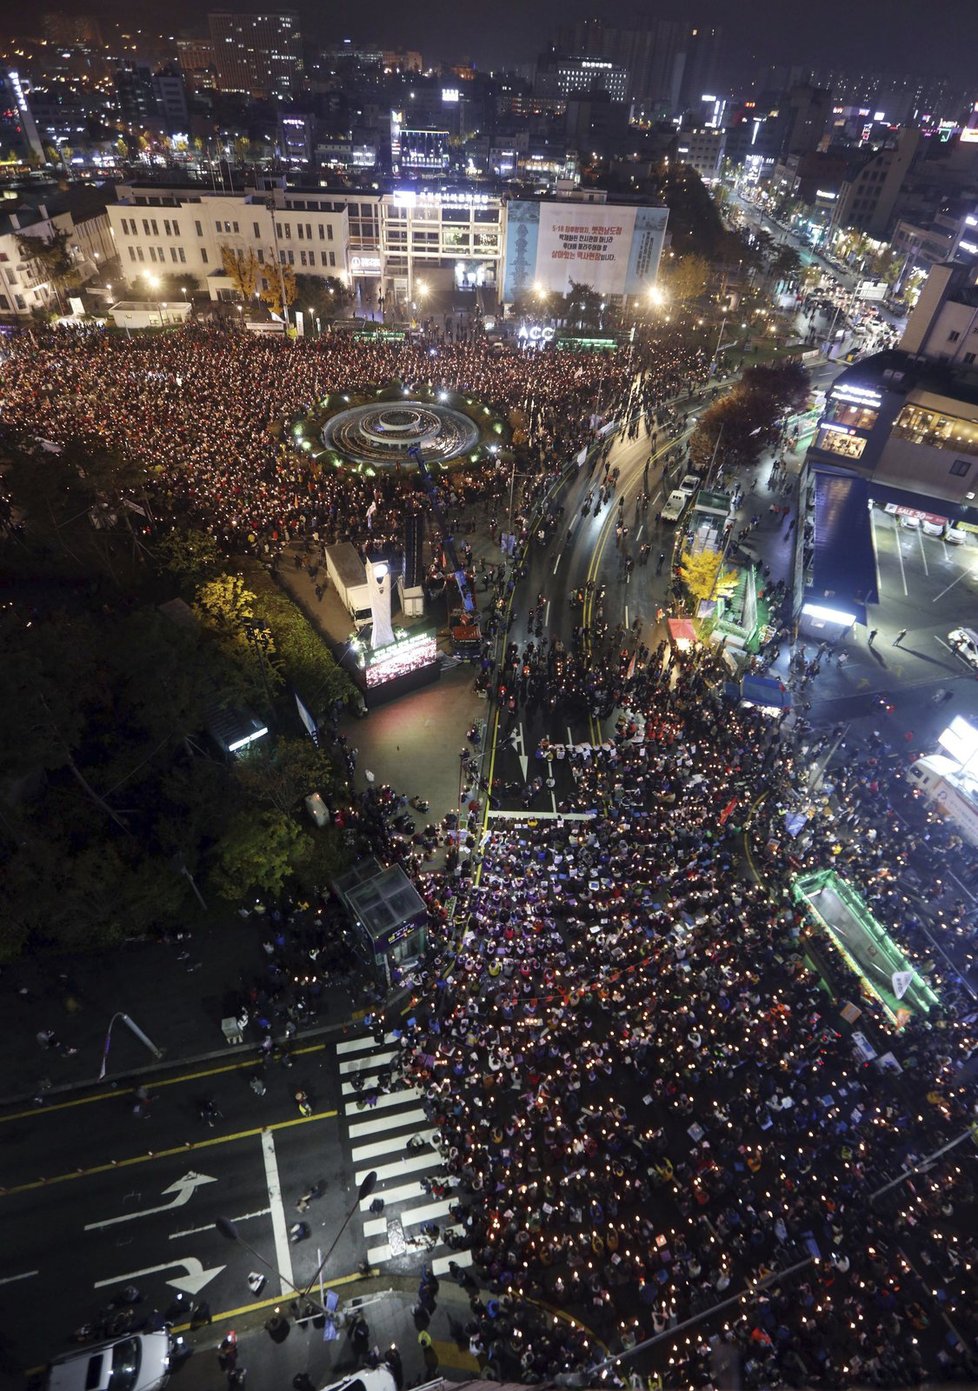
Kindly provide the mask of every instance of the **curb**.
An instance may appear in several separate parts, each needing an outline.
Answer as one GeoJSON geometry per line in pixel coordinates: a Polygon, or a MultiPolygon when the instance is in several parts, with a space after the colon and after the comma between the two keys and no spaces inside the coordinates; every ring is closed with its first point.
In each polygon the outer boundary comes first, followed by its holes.
{"type": "MultiPolygon", "coordinates": [[[[234,1057],[247,1061],[257,1061],[253,1054],[257,1046],[231,1044],[221,1048],[165,1059],[164,1061],[129,1069],[109,1079],[92,1078],[53,1085],[39,1094],[37,1087],[31,1091],[0,1097],[0,1107],[34,1105],[37,1096],[42,1095],[45,1099],[65,1096],[95,1088],[106,1088],[113,1091],[124,1091],[130,1081],[178,1068],[234,1057]]],[[[304,1041],[313,1041],[344,1032],[359,1022],[370,1011],[364,1010],[339,1023],[320,1025],[297,1033],[293,1040],[294,1045],[304,1041]]]]}

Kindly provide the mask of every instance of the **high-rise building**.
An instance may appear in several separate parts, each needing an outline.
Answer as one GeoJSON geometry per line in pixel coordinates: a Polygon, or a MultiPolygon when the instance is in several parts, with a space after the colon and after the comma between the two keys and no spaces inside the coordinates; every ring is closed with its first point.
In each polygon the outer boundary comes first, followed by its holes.
{"type": "Polygon", "coordinates": [[[628,86],[628,73],[624,68],[607,59],[582,56],[564,56],[552,51],[540,56],[538,60],[533,92],[538,96],[556,98],[583,97],[604,93],[615,102],[625,102],[628,86]]]}
{"type": "Polygon", "coordinates": [[[19,75],[16,71],[0,68],[0,159],[12,158],[17,161],[33,164],[44,160],[44,150],[19,75]]]}
{"type": "Polygon", "coordinates": [[[674,83],[674,72],[686,30],[681,22],[669,20],[651,20],[643,28],[617,28],[592,17],[563,27],[558,32],[558,47],[562,52],[607,59],[625,69],[628,75],[627,98],[647,106],[670,107],[674,83]]]}
{"type": "Polygon", "coordinates": [[[180,67],[188,89],[193,91],[212,90],[216,85],[216,76],[213,44],[209,40],[193,39],[177,39],[177,53],[180,67]]]}
{"type": "Polygon", "coordinates": [[[133,65],[115,72],[115,82],[120,115],[125,125],[133,130],[155,128],[159,123],[159,106],[151,69],[145,65],[133,65]]]}
{"type": "Polygon", "coordinates": [[[266,14],[248,14],[233,12],[211,12],[208,17],[218,88],[223,91],[242,92],[259,99],[291,97],[299,90],[302,74],[301,37],[297,15],[288,13],[266,14]]]}
{"type": "Polygon", "coordinates": [[[697,26],[688,26],[680,42],[680,51],[674,70],[676,79],[673,94],[672,107],[675,112],[698,110],[703,96],[714,92],[722,30],[716,26],[697,26]]]}

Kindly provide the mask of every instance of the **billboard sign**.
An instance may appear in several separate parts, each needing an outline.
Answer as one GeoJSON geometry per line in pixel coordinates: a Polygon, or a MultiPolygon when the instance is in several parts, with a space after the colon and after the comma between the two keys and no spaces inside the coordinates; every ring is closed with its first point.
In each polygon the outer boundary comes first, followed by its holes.
{"type": "Polygon", "coordinates": [[[562,202],[533,202],[514,200],[507,204],[506,262],[504,276],[504,299],[510,302],[536,289],[555,294],[567,294],[572,282],[585,284],[601,295],[640,294],[655,283],[668,217],[668,208],[562,202]]]}

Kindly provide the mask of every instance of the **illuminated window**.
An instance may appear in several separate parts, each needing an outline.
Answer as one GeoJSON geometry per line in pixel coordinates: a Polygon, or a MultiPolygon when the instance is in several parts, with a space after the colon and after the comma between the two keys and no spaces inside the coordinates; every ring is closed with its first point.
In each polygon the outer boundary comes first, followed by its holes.
{"type": "Polygon", "coordinates": [[[894,437],[907,439],[914,443],[936,448],[951,450],[958,454],[978,455],[978,422],[957,417],[950,416],[914,405],[907,405],[901,411],[893,427],[894,437]]]}
{"type": "Polygon", "coordinates": [[[849,433],[848,428],[831,425],[825,425],[820,429],[816,444],[817,448],[843,457],[855,460],[860,458],[865,448],[866,441],[862,437],[849,433]]]}
{"type": "Polygon", "coordinates": [[[867,407],[836,400],[831,402],[824,420],[840,423],[857,429],[868,430],[874,426],[878,418],[878,411],[867,407]]]}

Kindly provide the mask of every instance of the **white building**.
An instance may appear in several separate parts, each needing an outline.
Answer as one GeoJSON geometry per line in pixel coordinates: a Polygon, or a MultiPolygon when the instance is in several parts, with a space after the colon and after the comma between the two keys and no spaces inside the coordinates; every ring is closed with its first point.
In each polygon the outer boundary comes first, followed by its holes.
{"type": "Polygon", "coordinates": [[[118,203],[107,209],[123,274],[133,281],[167,272],[186,272],[195,276],[213,299],[235,298],[235,290],[222,265],[222,246],[243,252],[253,250],[261,265],[287,264],[298,275],[337,276],[351,285],[364,308],[374,308],[381,294],[391,304],[409,305],[442,288],[497,285],[503,251],[503,201],[496,195],[464,191],[417,192],[408,190],[387,194],[276,190],[225,194],[208,190],[130,184],[117,189],[118,203]]]}
{"type": "Polygon", "coordinates": [[[284,189],[222,193],[208,189],[129,184],[117,187],[118,203],[107,210],[123,273],[134,285],[165,273],[189,272],[214,299],[237,299],[235,286],[223,269],[222,247],[244,254],[252,250],[262,267],[288,266],[298,275],[337,276],[354,289],[360,311],[375,309],[381,300],[394,313],[423,312],[426,304],[445,306],[457,290],[485,290],[485,308],[502,296],[507,245],[512,240],[511,255],[526,258],[531,245],[547,263],[547,276],[539,266],[535,278],[547,281],[552,266],[590,284],[600,273],[610,294],[623,293],[607,269],[611,262],[627,294],[654,283],[668,211],[608,204],[576,214],[574,208],[592,201],[579,196],[556,205],[516,203],[480,188],[402,189],[389,193],[284,189]],[[514,218],[523,226],[522,238],[506,235],[514,218]]]}
{"type": "Polygon", "coordinates": [[[104,212],[76,222],[70,212],[50,214],[42,203],[35,208],[23,209],[0,216],[0,314],[27,317],[37,311],[67,310],[67,294],[73,293],[72,285],[61,291],[60,300],[57,287],[50,282],[42,262],[25,253],[17,237],[37,238],[39,242],[47,242],[56,231],[68,232],[67,250],[71,259],[76,285],[82,285],[100,276],[114,255],[109,216],[104,212]]]}
{"type": "Polygon", "coordinates": [[[677,155],[680,160],[694,169],[701,178],[707,181],[713,181],[718,178],[725,151],[726,131],[709,127],[695,129],[683,130],[678,137],[677,155]]]}

